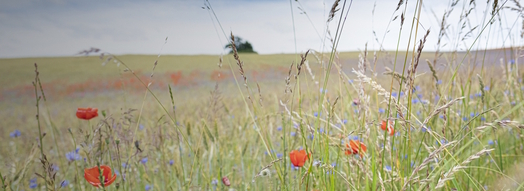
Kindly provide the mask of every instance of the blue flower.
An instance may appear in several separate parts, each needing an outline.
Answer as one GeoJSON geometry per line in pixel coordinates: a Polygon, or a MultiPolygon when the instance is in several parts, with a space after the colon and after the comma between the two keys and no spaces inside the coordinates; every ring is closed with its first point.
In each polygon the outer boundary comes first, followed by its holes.
{"type": "Polygon", "coordinates": [[[72,162],[76,160],[80,160],[82,159],[81,154],[80,156],[76,150],[75,151],[69,152],[65,154],[66,158],[69,162],[72,162]]]}
{"type": "Polygon", "coordinates": [[[422,127],[421,131],[423,132],[427,132],[428,128],[430,130],[432,129],[429,127],[422,127]]]}
{"type": "Polygon", "coordinates": [[[324,133],[324,129],[323,128],[319,128],[319,130],[318,130],[320,134],[324,133]]]}
{"type": "Polygon", "coordinates": [[[417,99],[412,99],[412,103],[415,104],[416,104],[420,101],[417,99]]]}
{"type": "Polygon", "coordinates": [[[470,117],[474,117],[475,115],[474,111],[473,113],[472,111],[470,114],[470,117]]]}
{"type": "Polygon", "coordinates": [[[480,121],[485,121],[486,119],[486,118],[482,116],[480,119],[482,120],[480,121]]]}
{"type": "Polygon", "coordinates": [[[342,122],[343,124],[347,124],[348,120],[347,119],[343,119],[342,122]]]}
{"type": "Polygon", "coordinates": [[[463,121],[467,121],[468,119],[468,117],[463,117],[463,119],[462,117],[463,121]]]}
{"type": "Polygon", "coordinates": [[[385,110],[383,108],[379,108],[378,112],[381,113],[385,113],[385,110]]]}
{"type": "Polygon", "coordinates": [[[277,158],[282,158],[283,156],[283,154],[282,153],[278,153],[276,154],[277,158]]]}
{"type": "Polygon", "coordinates": [[[400,92],[400,95],[401,97],[405,95],[404,92],[400,92]]]}
{"type": "Polygon", "coordinates": [[[489,146],[490,145],[494,145],[496,142],[497,141],[489,140],[488,141],[489,146]]]}
{"type": "MultiPolygon", "coordinates": [[[[314,112],[314,116],[317,117],[319,116],[319,113],[318,112],[314,112]]],[[[321,113],[320,114],[321,116],[321,113]]]]}
{"type": "Polygon", "coordinates": [[[351,84],[354,82],[352,81],[354,80],[350,79],[347,81],[351,84]]]}
{"type": "Polygon", "coordinates": [[[144,125],[142,124],[139,125],[139,130],[143,130],[144,129],[144,125]]]}
{"type": "Polygon", "coordinates": [[[145,190],[147,191],[151,190],[152,186],[148,184],[148,185],[145,186],[145,190]]]}
{"type": "Polygon", "coordinates": [[[353,111],[358,114],[360,112],[358,111],[360,110],[356,109],[353,111]]]}
{"type": "Polygon", "coordinates": [[[397,97],[397,92],[394,92],[390,94],[392,95],[390,96],[397,97]]]}
{"type": "Polygon", "coordinates": [[[67,180],[63,180],[60,184],[60,185],[62,188],[68,186],[69,185],[69,181],[67,180]]]}
{"type": "Polygon", "coordinates": [[[327,93],[329,91],[327,89],[325,90],[322,88],[320,88],[320,93],[327,93]]]}
{"type": "Polygon", "coordinates": [[[386,165],[385,168],[386,171],[391,171],[392,169],[392,167],[388,165],[386,165]]]}
{"type": "Polygon", "coordinates": [[[435,102],[437,102],[441,99],[440,98],[437,94],[435,97],[435,102]]]}
{"type": "Polygon", "coordinates": [[[15,137],[20,137],[21,136],[21,132],[18,130],[14,130],[14,131],[10,133],[10,137],[17,138],[15,137]]]}
{"type": "Polygon", "coordinates": [[[55,172],[59,171],[59,169],[58,165],[54,164],[52,164],[51,167],[55,172]]]}
{"type": "Polygon", "coordinates": [[[281,131],[282,130],[282,126],[278,126],[277,129],[277,131],[281,131]]]}
{"type": "Polygon", "coordinates": [[[442,84],[442,80],[438,80],[437,82],[437,86],[438,85],[442,84]]]}
{"type": "Polygon", "coordinates": [[[417,97],[420,99],[424,98],[423,97],[423,95],[421,94],[417,94],[417,97]]]}
{"type": "Polygon", "coordinates": [[[490,89],[490,87],[489,86],[485,86],[484,89],[485,91],[489,91],[490,89]]]}
{"type": "Polygon", "coordinates": [[[174,163],[174,160],[171,159],[169,162],[169,164],[171,167],[174,163]]]}
{"type": "Polygon", "coordinates": [[[148,158],[147,157],[143,157],[145,158],[142,158],[140,162],[143,164],[146,164],[148,162],[148,158]]]}
{"type": "Polygon", "coordinates": [[[310,140],[313,140],[314,139],[314,135],[312,134],[310,134],[309,137],[310,140]]]}
{"type": "Polygon", "coordinates": [[[296,132],[290,132],[290,136],[293,136],[293,138],[296,134],[296,132]]]}
{"type": "Polygon", "coordinates": [[[218,184],[218,180],[217,179],[213,179],[211,183],[213,185],[217,185],[218,184]]]}
{"type": "Polygon", "coordinates": [[[31,189],[35,189],[37,186],[38,188],[37,179],[35,178],[31,179],[30,178],[30,182],[29,186],[31,189]]]}
{"type": "Polygon", "coordinates": [[[122,162],[122,166],[124,169],[128,167],[128,164],[124,162],[123,164],[122,162]]]}
{"type": "Polygon", "coordinates": [[[330,165],[333,167],[336,167],[336,162],[334,162],[330,165]]]}

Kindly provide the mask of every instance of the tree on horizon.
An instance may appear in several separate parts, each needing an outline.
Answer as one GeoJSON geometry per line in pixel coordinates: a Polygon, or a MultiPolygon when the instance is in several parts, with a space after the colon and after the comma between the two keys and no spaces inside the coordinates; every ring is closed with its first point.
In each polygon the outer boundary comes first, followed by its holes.
{"type": "MultiPolygon", "coordinates": [[[[235,36],[235,44],[237,51],[237,52],[242,53],[257,53],[257,52],[253,50],[253,46],[248,41],[244,41],[241,37],[235,36]]],[[[225,46],[225,49],[231,49],[229,53],[230,54],[234,53],[233,52],[232,46],[231,43],[230,43],[225,46]]]]}

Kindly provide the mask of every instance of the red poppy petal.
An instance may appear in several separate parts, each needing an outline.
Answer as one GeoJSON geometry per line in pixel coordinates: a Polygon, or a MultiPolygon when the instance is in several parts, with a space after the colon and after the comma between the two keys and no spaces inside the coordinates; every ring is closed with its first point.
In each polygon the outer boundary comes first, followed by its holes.
{"type": "Polygon", "coordinates": [[[108,180],[104,183],[104,187],[105,185],[106,187],[110,185],[116,180],[117,176],[116,174],[113,176],[108,180]]]}

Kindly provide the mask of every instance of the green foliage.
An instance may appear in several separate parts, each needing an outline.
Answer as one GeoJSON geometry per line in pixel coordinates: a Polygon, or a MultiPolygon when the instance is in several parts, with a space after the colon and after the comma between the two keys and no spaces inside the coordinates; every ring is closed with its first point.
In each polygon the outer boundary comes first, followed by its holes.
{"type": "MultiPolygon", "coordinates": [[[[237,52],[242,53],[258,53],[253,50],[253,46],[248,41],[244,41],[241,37],[235,36],[235,44],[237,51],[237,52]]],[[[231,49],[229,53],[231,54],[233,53],[232,44],[230,43],[225,46],[226,49],[231,49]]]]}

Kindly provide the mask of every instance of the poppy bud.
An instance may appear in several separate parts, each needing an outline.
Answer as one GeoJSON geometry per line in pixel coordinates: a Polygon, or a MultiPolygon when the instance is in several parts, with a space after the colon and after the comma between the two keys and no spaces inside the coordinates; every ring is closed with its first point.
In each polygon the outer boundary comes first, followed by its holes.
{"type": "Polygon", "coordinates": [[[227,178],[225,175],[222,179],[223,184],[226,186],[230,186],[230,182],[228,178],[227,178]]]}

